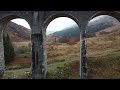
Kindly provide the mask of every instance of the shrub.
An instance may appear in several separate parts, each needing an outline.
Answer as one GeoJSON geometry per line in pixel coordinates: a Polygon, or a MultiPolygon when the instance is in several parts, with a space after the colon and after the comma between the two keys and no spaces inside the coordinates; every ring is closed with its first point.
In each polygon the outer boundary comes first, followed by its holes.
{"type": "Polygon", "coordinates": [[[31,51],[29,47],[22,46],[22,47],[17,48],[16,53],[19,54],[24,54],[28,52],[32,52],[31,51]]]}
{"type": "Polygon", "coordinates": [[[31,57],[31,49],[28,47],[23,46],[16,49],[16,56],[19,57],[27,58],[31,57]]]}
{"type": "Polygon", "coordinates": [[[72,75],[72,71],[70,65],[68,64],[64,64],[64,66],[62,67],[57,67],[57,69],[53,72],[49,72],[47,76],[49,76],[46,78],[53,79],[70,79],[71,75],[72,75]]]}

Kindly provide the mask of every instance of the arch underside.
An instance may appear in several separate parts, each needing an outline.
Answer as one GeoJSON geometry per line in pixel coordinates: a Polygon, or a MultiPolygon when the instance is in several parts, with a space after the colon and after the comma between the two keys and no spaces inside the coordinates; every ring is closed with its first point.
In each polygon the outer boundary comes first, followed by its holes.
{"type": "Polygon", "coordinates": [[[98,12],[94,14],[90,17],[90,20],[98,16],[102,15],[106,15],[111,16],[115,18],[120,22],[120,13],[115,11],[100,11],[102,12],[98,12]]]}

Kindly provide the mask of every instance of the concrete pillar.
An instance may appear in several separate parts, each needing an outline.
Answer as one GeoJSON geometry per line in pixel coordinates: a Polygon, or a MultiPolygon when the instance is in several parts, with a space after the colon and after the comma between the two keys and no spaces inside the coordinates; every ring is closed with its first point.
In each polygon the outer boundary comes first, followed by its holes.
{"type": "Polygon", "coordinates": [[[33,79],[44,79],[46,76],[46,67],[47,69],[46,65],[44,52],[43,39],[42,34],[35,34],[33,35],[32,36],[33,41],[32,50],[32,63],[33,61],[32,66],[32,75],[33,79]]]}
{"type": "Polygon", "coordinates": [[[5,68],[4,53],[4,49],[3,42],[3,32],[1,26],[0,28],[0,76],[4,74],[5,68]]]}
{"type": "Polygon", "coordinates": [[[80,55],[80,79],[87,79],[87,66],[86,53],[86,34],[85,30],[87,25],[87,23],[85,23],[81,25],[81,30],[80,43],[80,52],[81,50],[80,55]]]}
{"type": "Polygon", "coordinates": [[[47,64],[45,58],[45,52],[44,48],[45,50],[44,45],[44,36],[42,32],[42,22],[44,22],[44,20],[42,20],[43,16],[42,16],[43,14],[38,12],[34,12],[33,19],[33,23],[32,32],[33,30],[32,34],[31,39],[32,37],[32,78],[35,79],[44,79],[46,77],[47,69],[47,64]]]}

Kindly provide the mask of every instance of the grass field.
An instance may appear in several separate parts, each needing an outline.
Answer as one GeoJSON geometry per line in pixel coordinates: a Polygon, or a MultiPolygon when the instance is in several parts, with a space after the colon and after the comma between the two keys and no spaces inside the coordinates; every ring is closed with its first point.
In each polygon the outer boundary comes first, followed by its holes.
{"type": "Polygon", "coordinates": [[[87,41],[87,51],[88,67],[88,78],[93,79],[120,79],[120,36],[110,36],[112,37],[105,36],[101,36],[103,37],[99,37],[89,38],[87,41]]]}
{"type": "MultiPolygon", "coordinates": [[[[48,47],[47,52],[48,50],[48,61],[47,59],[48,67],[48,72],[47,79],[74,79],[79,78],[79,61],[80,57],[79,53],[80,49],[79,47],[79,43],[75,44],[76,45],[71,45],[65,43],[58,45],[54,45],[54,44],[48,47]]],[[[27,77],[25,76],[28,76],[26,72],[26,70],[30,72],[30,67],[31,63],[30,60],[26,60],[29,58],[27,58],[19,57],[19,58],[11,63],[11,65],[8,65],[6,69],[7,69],[3,77],[2,77],[3,79],[7,78],[12,79],[23,79],[27,77]],[[19,59],[21,58],[21,60],[19,59]]],[[[28,78],[29,80],[29,77],[28,78]]]]}
{"type": "MultiPolygon", "coordinates": [[[[88,38],[87,41],[87,61],[88,63],[87,68],[88,78],[91,79],[120,79],[120,36],[116,36],[118,35],[109,37],[108,36],[98,37],[88,38]]],[[[71,44],[63,43],[48,45],[47,50],[48,56],[47,54],[48,60],[47,59],[48,66],[48,73],[46,78],[49,79],[78,79],[80,78],[79,74],[79,70],[80,50],[80,43],[78,42],[77,44],[69,45],[71,44]]],[[[24,57],[22,57],[24,61],[20,60],[18,60],[19,64],[16,65],[16,62],[14,62],[14,65],[9,67],[8,68],[5,73],[3,77],[0,78],[4,79],[7,78],[12,79],[16,79],[14,78],[21,79],[31,79],[31,70],[30,65],[31,67],[30,56],[28,62],[26,61],[24,57]],[[22,65],[21,67],[20,62],[25,62],[23,63],[25,64],[21,63],[22,65]],[[13,69],[10,69],[11,68],[13,69]]],[[[28,58],[27,56],[26,60],[28,58]]]]}

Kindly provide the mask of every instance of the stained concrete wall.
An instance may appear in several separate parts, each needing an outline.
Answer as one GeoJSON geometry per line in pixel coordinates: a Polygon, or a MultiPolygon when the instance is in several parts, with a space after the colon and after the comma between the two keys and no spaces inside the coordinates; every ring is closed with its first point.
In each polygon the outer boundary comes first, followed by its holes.
{"type": "MultiPolygon", "coordinates": [[[[47,71],[47,62],[46,64],[47,59],[47,55],[45,46],[46,38],[46,29],[49,23],[54,19],[58,17],[68,17],[72,19],[77,23],[80,28],[81,31],[80,36],[80,43],[81,41],[80,50],[80,78],[82,79],[86,79],[87,77],[87,67],[86,50],[86,32],[85,30],[88,23],[90,19],[91,19],[99,15],[109,15],[114,17],[120,21],[120,12],[118,11],[83,11],[0,11],[0,27],[4,27],[5,24],[11,20],[17,18],[21,18],[26,20],[29,24],[31,28],[32,33],[31,37],[32,43],[32,78],[35,79],[44,79],[46,77],[47,71]]],[[[0,45],[0,52],[2,52],[3,52],[2,42],[0,45]]],[[[3,60],[3,56],[1,59],[1,61],[3,60]]],[[[3,63],[4,62],[0,62],[1,63],[3,63]]],[[[2,53],[1,54],[2,57],[2,53]]]]}
{"type": "Polygon", "coordinates": [[[3,75],[5,67],[4,60],[4,52],[3,43],[2,32],[0,30],[0,75],[3,75]]]}

